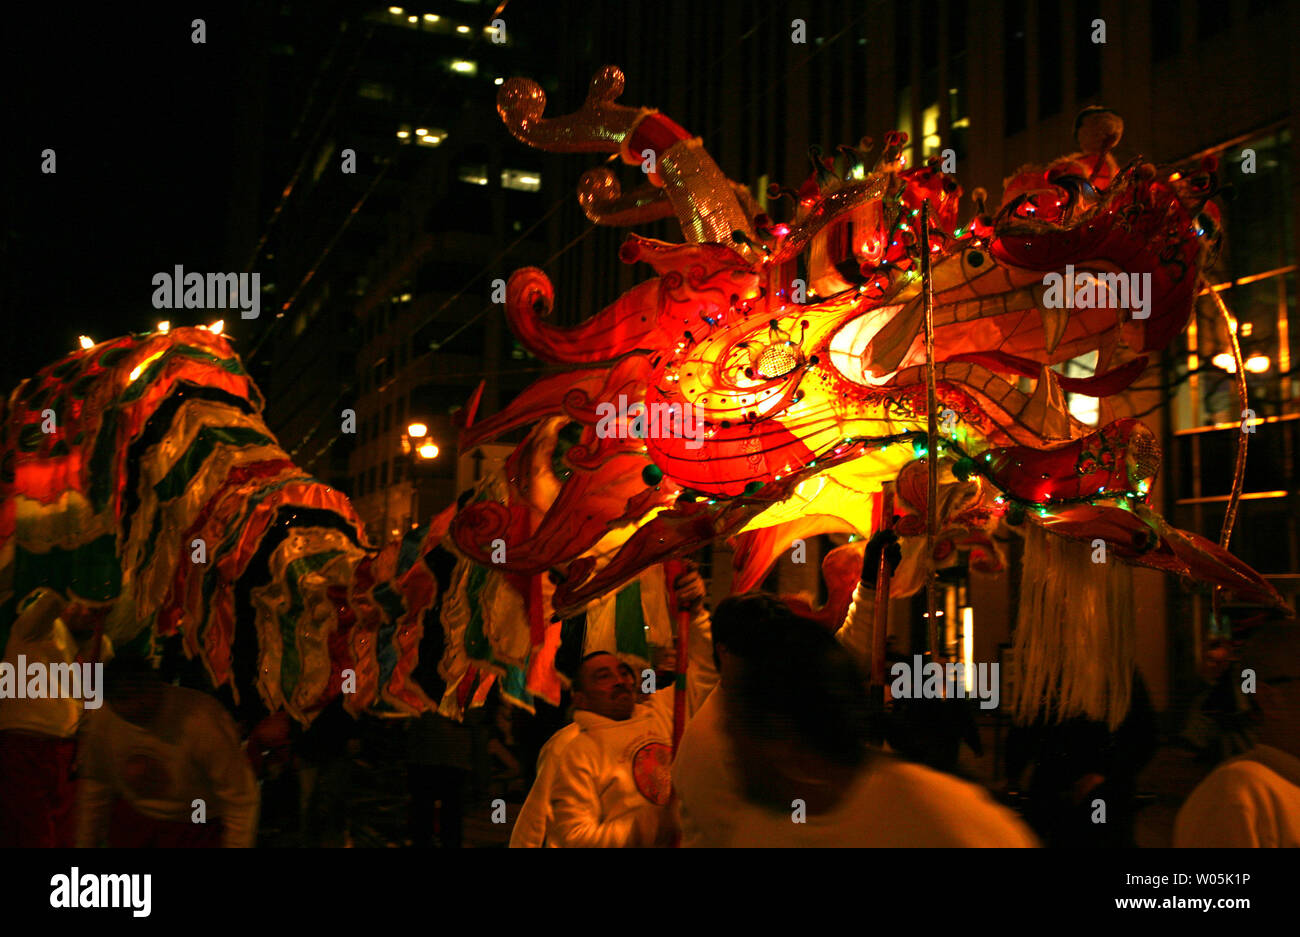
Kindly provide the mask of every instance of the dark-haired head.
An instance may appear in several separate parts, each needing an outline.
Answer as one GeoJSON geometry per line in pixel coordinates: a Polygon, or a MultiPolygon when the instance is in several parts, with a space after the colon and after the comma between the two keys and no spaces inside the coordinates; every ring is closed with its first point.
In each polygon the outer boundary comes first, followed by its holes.
{"type": "Polygon", "coordinates": [[[795,617],[775,623],[772,635],[753,654],[737,660],[734,675],[726,690],[727,722],[750,800],[788,809],[791,797],[803,797],[811,806],[814,798],[832,802],[866,761],[870,736],[870,710],[864,676],[848,652],[819,623],[795,617]]]}
{"type": "Polygon", "coordinates": [[[150,661],[136,657],[116,657],[104,667],[104,692],[105,700],[119,716],[135,724],[144,724],[160,706],[164,689],[166,685],[150,661]]]}
{"type": "Polygon", "coordinates": [[[725,672],[724,661],[728,657],[746,659],[764,653],[764,649],[779,638],[798,618],[778,596],[762,592],[752,592],[729,597],[720,602],[711,619],[715,663],[720,673],[725,672]]]}

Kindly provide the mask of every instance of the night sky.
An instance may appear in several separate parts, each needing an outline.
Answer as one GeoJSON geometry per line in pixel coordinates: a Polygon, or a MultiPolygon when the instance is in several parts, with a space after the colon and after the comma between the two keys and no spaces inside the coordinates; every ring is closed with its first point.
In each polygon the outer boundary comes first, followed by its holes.
{"type": "MultiPolygon", "coordinates": [[[[44,364],[75,348],[79,333],[100,340],[152,326],[161,316],[151,307],[151,276],[179,264],[198,270],[219,270],[226,229],[231,156],[240,141],[233,137],[231,116],[241,100],[238,78],[246,43],[239,29],[241,5],[95,5],[83,15],[66,5],[20,4],[7,8],[2,41],[5,72],[3,154],[3,254],[0,260],[0,302],[8,332],[0,348],[4,393],[44,364]],[[202,16],[207,22],[207,45],[192,44],[190,22],[202,16]],[[57,174],[41,174],[41,151],[49,147],[57,152],[57,174]]],[[[184,311],[170,318],[188,324],[184,311]]]]}

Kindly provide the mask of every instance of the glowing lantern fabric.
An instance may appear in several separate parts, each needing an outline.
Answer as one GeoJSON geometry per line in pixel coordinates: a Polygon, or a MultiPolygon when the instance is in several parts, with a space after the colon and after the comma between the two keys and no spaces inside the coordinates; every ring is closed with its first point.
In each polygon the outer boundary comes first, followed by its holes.
{"type": "Polygon", "coordinates": [[[343,704],[354,713],[370,708],[414,714],[433,705],[411,677],[424,613],[434,600],[436,584],[421,556],[428,550],[420,531],[379,551],[365,543],[362,525],[347,498],[296,467],[261,420],[262,398],[225,337],[201,328],[175,328],[168,332],[126,336],[73,352],[18,386],[5,403],[0,481],[0,643],[6,639],[17,605],[37,588],[52,588],[96,611],[119,654],[155,654],[160,640],[178,634],[187,655],[200,657],[214,686],[231,685],[237,696],[255,688],[268,709],[284,709],[305,723],[342,692],[347,670],[356,679],[343,704]]]}
{"type": "MultiPolygon", "coordinates": [[[[840,531],[868,535],[877,523],[870,496],[888,481],[907,487],[905,465],[925,456],[926,380],[920,251],[931,252],[937,389],[946,427],[940,453],[953,488],[948,552],[970,549],[991,570],[1002,562],[987,544],[988,530],[1008,513],[1068,537],[1089,537],[1089,521],[1133,539],[1135,518],[1149,535],[1124,558],[1177,572],[1192,570],[1255,601],[1282,604],[1272,587],[1210,542],[1171,530],[1142,504],[1160,458],[1151,433],[1131,420],[1093,430],[1066,409],[1064,392],[1104,396],[1122,392],[1145,370],[1149,353],[1162,349],[1188,322],[1202,263],[1216,248],[1213,165],[1187,178],[1139,161],[1120,168],[1110,154],[1123,129],[1117,115],[1099,108],[1084,112],[1078,136],[1082,151],[1013,177],[997,214],[986,214],[979,192],[975,218],[959,224],[960,187],[934,164],[908,169],[901,158],[905,138],[892,132],[872,170],[863,151],[844,147],[840,163],[814,152],[814,173],[793,196],[796,217],[781,224],[759,214],[747,189],[724,178],[698,140],[654,111],[615,104],[624,82],[618,69],[605,68],[593,79],[586,104],[574,114],[545,118],[545,94],[534,82],[511,78],[498,93],[498,111],[514,136],[539,148],[563,152],[610,152],[636,164],[643,144],[654,151],[659,169],[629,194],[605,168],[584,175],[578,199],[596,223],[625,224],[672,215],[680,221],[687,243],[671,244],[630,235],[619,257],[651,266],[656,276],[625,293],[587,322],[565,329],[545,322],[556,300],[546,274],[529,267],[509,279],[506,310],[513,330],[534,355],[574,369],[541,379],[503,411],[465,433],[468,446],[547,418],[569,421],[580,436],[561,461],[566,478],[538,526],[510,541],[509,568],[523,574],[560,573],[553,607],[567,615],[657,564],[721,537],[737,537],[737,582],[752,586],[796,533],[840,531]],[[1096,351],[1094,376],[1063,379],[1052,367],[1096,351]],[[610,556],[590,552],[602,535],[633,528],[610,556]],[[630,401],[660,419],[650,434],[630,401]],[[929,239],[921,244],[922,210],[929,213],[929,239]]],[[[478,559],[510,528],[501,504],[467,506],[452,529],[457,547],[478,559]]]]}
{"type": "MultiPolygon", "coordinates": [[[[451,530],[440,544],[458,557],[442,605],[440,621],[447,641],[438,671],[448,687],[438,709],[449,718],[460,718],[467,709],[481,704],[494,683],[507,701],[531,711],[537,698],[557,707],[575,665],[585,654],[599,650],[616,654],[639,670],[651,666],[649,647],[671,645],[670,590],[663,568],[649,568],[588,604],[581,615],[564,623],[556,618],[552,577],[535,572],[534,553],[511,554],[510,543],[551,544],[548,535],[564,536],[567,523],[580,532],[586,500],[598,497],[589,485],[581,488],[582,498],[559,501],[563,458],[577,448],[561,432],[567,420],[552,417],[539,423],[513,452],[501,471],[487,473],[476,485],[464,509],[448,508],[430,530],[451,530]],[[459,540],[468,540],[471,549],[460,550],[459,540]]],[[[594,541],[584,535],[579,551],[590,558],[616,553],[633,529],[630,525],[605,532],[591,528],[594,541]]]]}

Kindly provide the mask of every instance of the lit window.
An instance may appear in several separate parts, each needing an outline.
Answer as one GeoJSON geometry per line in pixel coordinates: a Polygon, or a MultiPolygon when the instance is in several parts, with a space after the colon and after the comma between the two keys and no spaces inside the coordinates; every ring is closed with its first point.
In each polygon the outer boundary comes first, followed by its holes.
{"type": "Polygon", "coordinates": [[[423,18],[427,22],[438,22],[440,18],[437,14],[432,14],[426,13],[423,18]]]}
{"type": "Polygon", "coordinates": [[[940,139],[938,134],[939,108],[938,104],[933,104],[925,109],[922,114],[923,136],[922,159],[938,151],[940,147],[940,139]]]}
{"type": "Polygon", "coordinates": [[[457,73],[472,76],[477,74],[477,62],[457,59],[450,62],[449,65],[450,70],[457,73]]]}
{"type": "Polygon", "coordinates": [[[459,181],[465,182],[471,184],[484,186],[488,184],[487,167],[481,164],[476,165],[462,165],[459,170],[458,177],[459,181]]]}
{"type": "Polygon", "coordinates": [[[902,149],[902,155],[906,164],[910,164],[915,140],[914,128],[912,123],[911,100],[911,89],[909,85],[899,89],[897,104],[898,121],[895,129],[907,135],[908,141],[902,149]]]}
{"type": "MultiPolygon", "coordinates": [[[[447,136],[447,132],[443,129],[439,128],[420,127],[413,131],[415,141],[419,146],[435,147],[441,144],[447,136]]],[[[409,125],[402,125],[402,131],[397,135],[404,140],[408,139],[401,134],[409,131],[409,125]]]]}
{"type": "Polygon", "coordinates": [[[502,85],[504,83],[504,79],[502,77],[498,77],[494,79],[494,84],[498,86],[502,85]]]}
{"type": "Polygon", "coordinates": [[[541,185],[541,179],[540,174],[534,171],[515,169],[503,169],[501,179],[502,188],[533,192],[540,191],[541,185]]]}
{"type": "Polygon", "coordinates": [[[471,32],[470,26],[462,25],[458,25],[457,28],[457,32],[463,34],[467,34],[471,32]]]}
{"type": "Polygon", "coordinates": [[[388,8],[388,12],[396,16],[400,16],[404,13],[404,9],[400,7],[395,6],[391,6],[388,8]]]}

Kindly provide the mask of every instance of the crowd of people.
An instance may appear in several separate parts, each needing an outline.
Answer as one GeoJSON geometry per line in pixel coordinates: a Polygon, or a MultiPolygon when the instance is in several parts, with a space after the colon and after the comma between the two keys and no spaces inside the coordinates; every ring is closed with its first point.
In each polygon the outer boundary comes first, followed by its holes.
{"type": "MultiPolygon", "coordinates": [[[[511,847],[933,847],[1134,846],[1139,776],[1159,743],[1155,714],[1140,676],[1135,674],[1130,713],[1116,730],[1082,718],[1013,728],[1007,742],[1004,787],[996,793],[955,773],[960,742],[980,743],[965,700],[896,701],[886,709],[868,691],[873,576],[864,573],[845,620],[835,633],[763,592],[730,597],[708,613],[703,579],[693,569],[677,580],[674,601],[693,618],[686,662],[666,648],[655,654],[653,675],[603,650],[581,656],[569,673],[571,718],[558,727],[501,704],[474,711],[463,723],[431,712],[404,724],[409,845],[461,847],[468,792],[482,799],[481,764],[492,761],[524,802],[511,810],[511,847]],[[685,663],[686,690],[679,705],[673,675],[685,663]],[[675,709],[686,707],[685,730],[675,739],[675,709]]],[[[359,725],[335,705],[304,733],[281,714],[242,727],[215,696],[167,682],[149,663],[125,657],[106,666],[103,705],[83,713],[66,699],[0,699],[0,846],[250,846],[267,842],[267,828],[295,827],[304,845],[347,846],[351,774],[360,744],[359,725]]],[[[1209,646],[1205,689],[1194,699],[1181,740],[1201,757],[1208,773],[1177,812],[1174,846],[1300,846],[1300,627],[1279,621],[1253,632],[1233,668],[1224,643],[1209,646]]],[[[73,660],[81,652],[66,630],[57,596],[48,592],[23,609],[6,653],[21,649],[32,660],[73,660]]],[[[873,541],[863,568],[872,571],[889,541],[873,541]]]]}

